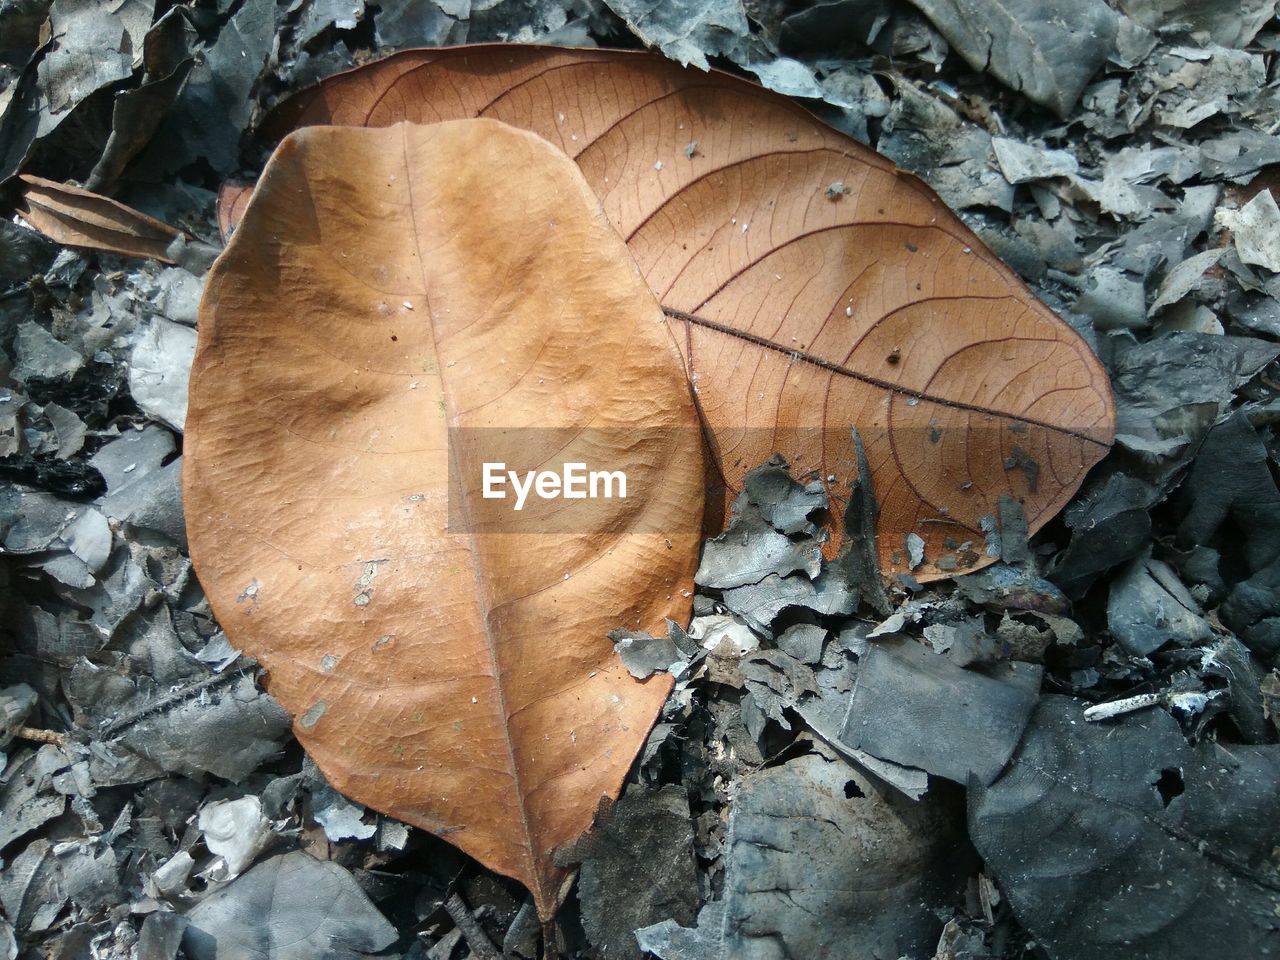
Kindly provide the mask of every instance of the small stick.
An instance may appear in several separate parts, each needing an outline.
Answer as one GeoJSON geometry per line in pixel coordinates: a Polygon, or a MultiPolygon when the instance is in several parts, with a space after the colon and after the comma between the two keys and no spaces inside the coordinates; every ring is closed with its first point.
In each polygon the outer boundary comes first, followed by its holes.
{"type": "Polygon", "coordinates": [[[47,730],[25,726],[20,726],[14,729],[13,734],[16,738],[63,747],[67,745],[68,739],[67,734],[60,732],[47,730]]]}
{"type": "Polygon", "coordinates": [[[464,937],[473,957],[477,960],[500,960],[500,955],[458,893],[454,892],[444,901],[444,908],[464,937]]]}
{"type": "Polygon", "coordinates": [[[1106,703],[1099,704],[1086,708],[1084,712],[1084,720],[1092,722],[1102,721],[1160,704],[1164,701],[1164,695],[1157,693],[1147,693],[1106,703]]]}

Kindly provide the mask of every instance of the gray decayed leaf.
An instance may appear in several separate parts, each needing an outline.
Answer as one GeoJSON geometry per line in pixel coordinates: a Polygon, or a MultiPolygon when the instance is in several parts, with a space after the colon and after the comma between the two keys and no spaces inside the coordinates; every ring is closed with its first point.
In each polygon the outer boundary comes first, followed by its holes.
{"type": "Polygon", "coordinates": [[[1237,252],[1244,263],[1261,266],[1272,272],[1280,272],[1280,211],[1269,189],[1260,192],[1247,204],[1239,210],[1220,209],[1216,217],[1218,223],[1232,232],[1232,239],[1237,252]]]}
{"type": "Polygon", "coordinates": [[[851,649],[861,649],[863,641],[855,635],[857,630],[843,632],[834,642],[827,644],[820,667],[814,671],[816,694],[802,698],[796,706],[797,711],[812,730],[828,744],[861,768],[868,770],[907,796],[917,800],[927,792],[929,784],[928,776],[924,771],[883,760],[857,749],[842,741],[841,737],[857,670],[851,649]]]}
{"type": "Polygon", "coordinates": [[[22,753],[12,760],[0,776],[0,850],[23,834],[35,829],[63,813],[66,807],[66,797],[53,791],[51,783],[54,773],[67,765],[69,760],[55,747],[47,744],[38,751],[22,753]]]}
{"type": "Polygon", "coordinates": [[[683,787],[670,786],[654,791],[632,786],[574,850],[574,859],[581,858],[578,893],[587,938],[603,957],[641,957],[633,930],[671,918],[680,924],[691,924],[695,919],[698,893],[689,805],[683,787]]]}
{"type": "Polygon", "coordinates": [[[1153,29],[1166,28],[1177,25],[1208,33],[1212,42],[1230,47],[1240,47],[1248,44],[1275,13],[1277,0],[1118,0],[1118,7],[1144,26],[1153,29]]]}
{"type": "Polygon", "coordinates": [[[183,938],[183,949],[192,960],[356,960],[365,954],[383,950],[397,938],[396,930],[376,909],[348,871],[333,862],[320,862],[298,850],[266,860],[198,904],[187,916],[190,923],[183,938]]]}
{"type": "Polygon", "coordinates": [[[746,492],[738,496],[729,529],[704,543],[700,565],[695,575],[695,584],[714,589],[727,589],[758,583],[771,573],[782,577],[801,570],[811,577],[818,576],[821,558],[820,550],[813,541],[794,541],[773,527],[762,515],[758,507],[748,501],[746,492]]]}
{"type": "Polygon", "coordinates": [[[1059,557],[1049,576],[1070,595],[1079,596],[1106,570],[1139,554],[1150,539],[1152,526],[1148,511],[1159,499],[1158,490],[1138,479],[1117,473],[1087,490],[1066,512],[1066,523],[1073,533],[1068,547],[1059,557]]]}
{"type": "Polygon", "coordinates": [[[1082,723],[1083,702],[1053,695],[1042,700],[1006,773],[988,787],[971,783],[969,803],[970,834],[1021,922],[1055,960],[1200,960],[1208,949],[1221,956],[1260,957],[1274,950],[1280,880],[1271,854],[1280,836],[1280,748],[1204,743],[1192,749],[1169,714],[1153,710],[1112,725],[1082,723]]]}
{"type": "Polygon", "coordinates": [[[990,675],[956,666],[951,660],[912,640],[869,641],[860,657],[858,672],[840,734],[842,743],[900,765],[914,767],[964,784],[972,777],[988,783],[998,775],[1017,745],[1038,696],[1042,667],[1012,661],[994,666],[990,675]]]}
{"type": "Polygon", "coordinates": [[[1110,363],[1117,410],[1117,444],[1150,462],[1149,479],[1161,483],[1193,454],[1196,445],[1226,410],[1234,392],[1280,354],[1280,347],[1255,338],[1175,332],[1143,343],[1119,340],[1110,363]]]}
{"type": "Polygon", "coordinates": [[[1268,452],[1262,439],[1243,413],[1238,412],[1210,430],[1187,477],[1185,492],[1189,508],[1178,529],[1178,542],[1185,547],[1210,543],[1229,522],[1234,529],[1232,547],[1243,542],[1245,562],[1252,573],[1280,557],[1280,491],[1270,470],[1268,452]]]}
{"type": "Polygon", "coordinates": [[[264,0],[246,0],[221,29],[213,45],[202,51],[200,61],[191,71],[168,116],[161,124],[156,137],[139,159],[140,165],[150,171],[174,171],[203,159],[219,174],[229,174],[238,163],[240,138],[253,115],[253,91],[267,63],[275,37],[275,4],[264,0]]]}
{"type": "Polygon", "coordinates": [[[647,44],[660,48],[664,54],[684,65],[692,64],[704,70],[708,69],[707,55],[724,54],[734,49],[750,31],[741,0],[607,0],[609,7],[626,22],[629,28],[647,44]]]}
{"type": "Polygon", "coordinates": [[[186,420],[188,379],[196,344],[196,332],[189,327],[154,316],[134,344],[130,357],[129,378],[130,391],[136,403],[151,418],[160,421],[181,432],[186,420]]]}
{"type": "Polygon", "coordinates": [[[103,724],[91,763],[94,781],[101,785],[136,782],[164,771],[195,777],[207,772],[234,782],[241,780],[281,751],[281,741],[290,729],[290,717],[272,698],[257,689],[251,676],[233,674],[207,675],[203,680],[178,686],[175,692],[158,693],[155,683],[133,681],[109,670],[82,666],[73,671],[68,683],[69,696],[103,724]]]}
{"type": "Polygon", "coordinates": [[[1143,658],[1171,640],[1186,647],[1212,638],[1213,630],[1203,617],[1199,606],[1169,566],[1161,561],[1152,559],[1149,554],[1133,561],[1111,584],[1107,612],[1108,629],[1124,651],[1143,658]]]}
{"type": "Polygon", "coordinates": [[[165,912],[157,912],[148,915],[142,925],[137,942],[137,960],[175,960],[188,922],[186,918],[177,914],[165,912]]]}
{"type": "Polygon", "coordinates": [[[141,59],[143,40],[154,11],[154,0],[123,0],[109,5],[92,0],[56,0],[49,9],[50,45],[35,67],[35,84],[29,99],[19,91],[7,114],[0,118],[0,181],[6,180],[18,170],[34,142],[52,133],[88,96],[132,75],[135,61],[141,59]]]}
{"type": "Polygon", "coordinates": [[[941,925],[930,908],[939,902],[932,884],[944,887],[952,870],[961,867],[949,849],[946,807],[930,801],[912,802],[895,794],[814,742],[812,751],[777,767],[764,769],[744,780],[730,811],[723,899],[707,904],[699,914],[697,927],[689,930],[670,920],[636,931],[641,947],[664,960],[807,960],[818,957],[913,957],[933,948],[941,925]]]}
{"type": "Polygon", "coordinates": [[[1088,82],[1116,48],[1120,17],[1100,0],[911,0],[975,69],[990,71],[996,78],[1034,101],[1065,115],[1072,107],[1088,82]]]}

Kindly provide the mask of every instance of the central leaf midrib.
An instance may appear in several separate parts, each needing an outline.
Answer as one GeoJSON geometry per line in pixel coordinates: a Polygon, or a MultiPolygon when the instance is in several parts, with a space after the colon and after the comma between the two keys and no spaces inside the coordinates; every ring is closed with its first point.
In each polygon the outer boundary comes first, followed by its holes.
{"type": "Polygon", "coordinates": [[[917,390],[857,371],[844,365],[795,348],[785,346],[767,338],[694,314],[664,306],[663,313],[670,318],[693,324],[752,344],[894,394],[946,407],[995,416],[1042,428],[1105,448],[1110,445],[1085,433],[1033,417],[1022,416],[1000,409],[934,395],[927,391],[917,390]]]}
{"type": "MultiPolygon", "coordinates": [[[[464,496],[460,500],[473,560],[472,566],[485,647],[489,656],[499,724],[507,753],[512,785],[519,814],[525,864],[535,899],[542,900],[542,881],[520,777],[515,744],[512,739],[496,641],[488,615],[493,606],[481,567],[475,530],[471,523],[468,499],[464,496]]],[[[413,168],[409,157],[408,124],[402,126],[402,140],[406,189],[409,195],[409,214],[415,242],[415,254],[422,283],[423,296],[427,303],[427,326],[432,340],[446,406],[451,413],[453,406],[451,393],[445,386],[445,365],[440,363],[441,353],[433,314],[427,293],[429,285],[421,249],[421,237],[413,195],[413,168]]]]}

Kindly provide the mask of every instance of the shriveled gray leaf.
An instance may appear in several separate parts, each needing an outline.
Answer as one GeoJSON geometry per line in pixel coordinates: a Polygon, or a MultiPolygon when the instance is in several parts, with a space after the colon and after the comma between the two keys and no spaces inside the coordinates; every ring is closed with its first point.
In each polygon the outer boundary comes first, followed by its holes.
{"type": "Polygon", "coordinates": [[[55,772],[67,765],[67,758],[55,747],[47,744],[38,751],[24,752],[14,757],[0,775],[0,850],[25,833],[32,831],[65,811],[67,801],[65,796],[54,791],[51,781],[55,772]]]}
{"type": "Polygon", "coordinates": [[[816,665],[822,660],[823,648],[827,635],[827,630],[815,624],[796,624],[783,631],[776,639],[777,647],[790,656],[808,665],[816,665]]]}
{"type": "Polygon", "coordinates": [[[382,951],[398,937],[395,929],[376,909],[348,871],[335,863],[318,861],[299,850],[268,859],[200,902],[187,915],[189,923],[183,938],[183,949],[192,960],[360,960],[363,954],[382,951]]]}
{"type": "Polygon", "coordinates": [[[1110,724],[1082,723],[1083,702],[1054,695],[1042,700],[1006,773],[988,787],[972,783],[969,793],[969,833],[1019,920],[1054,960],[1201,960],[1207,949],[1221,956],[1260,957],[1274,950],[1280,881],[1271,853],[1280,837],[1280,746],[1226,746],[1209,741],[1192,749],[1169,714],[1154,710],[1110,724]]]}
{"type": "Polygon", "coordinates": [[[187,410],[187,392],[190,369],[196,346],[196,332],[189,327],[158,317],[153,317],[134,345],[130,356],[129,375],[130,393],[142,411],[152,418],[166,424],[179,432],[183,431],[187,410]]]}
{"type": "Polygon", "coordinates": [[[1116,50],[1120,18],[1103,0],[912,0],[973,68],[988,71],[1004,84],[1064,116],[1071,110],[1090,79],[1116,50]]]}
{"type": "Polygon", "coordinates": [[[175,442],[172,432],[157,424],[150,423],[142,431],[130,430],[99,448],[90,461],[105,479],[110,494],[159,468],[165,459],[175,452],[175,442]]]}
{"type": "Polygon", "coordinates": [[[1151,449],[1162,462],[1154,478],[1163,478],[1168,467],[1176,467],[1225,411],[1234,391],[1280,354],[1280,346],[1255,338],[1184,333],[1175,333],[1143,342],[1119,342],[1110,364],[1116,403],[1118,443],[1140,452],[1151,449]]]}
{"type": "Polygon", "coordinates": [[[73,671],[68,686],[73,699],[91,711],[88,719],[97,721],[100,740],[90,762],[95,782],[104,785],[136,782],[166,771],[196,778],[207,772],[231,781],[239,781],[281,752],[281,742],[291,727],[289,715],[271,698],[257,689],[252,678],[244,675],[211,675],[203,681],[178,685],[177,690],[159,689],[144,680],[136,683],[107,670],[82,668],[73,671]]]}
{"type": "Polygon", "coordinates": [[[744,504],[742,512],[735,516],[726,531],[704,543],[701,561],[695,576],[695,584],[714,589],[727,589],[759,583],[768,575],[784,576],[801,570],[812,578],[818,575],[822,554],[814,541],[794,541],[773,528],[759,513],[754,506],[744,504]]]}
{"type": "Polygon", "coordinates": [[[1216,218],[1219,225],[1231,231],[1234,246],[1241,259],[1245,263],[1263,267],[1271,272],[1280,272],[1280,209],[1268,188],[1259,192],[1243,207],[1237,211],[1225,208],[1219,210],[1216,218]]]}
{"type": "Polygon", "coordinates": [[[688,654],[681,650],[670,636],[656,637],[644,633],[617,628],[608,634],[608,638],[614,642],[614,649],[633,677],[644,680],[656,672],[674,672],[679,665],[688,661],[688,654]]]}
{"type": "Polygon", "coordinates": [[[176,171],[204,159],[217,174],[229,174],[238,164],[240,139],[254,112],[254,89],[265,68],[275,40],[275,4],[266,0],[246,0],[222,27],[212,45],[204,50],[157,135],[139,160],[143,169],[158,172],[176,171]]]}
{"type": "Polygon", "coordinates": [[[1137,478],[1116,473],[1088,489],[1066,512],[1065,520],[1073,535],[1067,549],[1060,554],[1049,576],[1069,595],[1078,596],[1106,570],[1138,555],[1149,541],[1152,527],[1149,511],[1159,498],[1159,492],[1151,485],[1137,478]]]}
{"type": "Polygon", "coordinates": [[[734,48],[750,32],[742,0],[607,0],[608,6],[627,23],[628,28],[646,44],[657,47],[669,57],[686,66],[691,64],[704,70],[708,70],[707,56],[725,53],[734,48]]]}
{"type": "Polygon", "coordinates": [[[1187,476],[1183,489],[1187,509],[1178,528],[1178,543],[1185,549],[1209,543],[1222,531],[1225,524],[1231,524],[1233,546],[1242,547],[1244,559],[1251,573],[1260,570],[1280,557],[1280,490],[1272,473],[1267,445],[1243,411],[1237,411],[1209,431],[1187,476]]]}
{"type": "Polygon", "coordinates": [[[916,767],[963,784],[972,776],[985,783],[995,778],[1013,753],[1037,698],[1042,667],[1013,661],[993,667],[991,675],[959,667],[950,659],[914,641],[901,639],[869,642],[860,659],[855,686],[850,698],[839,739],[851,747],[900,765],[916,767]]]}
{"type": "Polygon", "coordinates": [[[181,490],[182,457],[140,476],[136,481],[119,487],[102,500],[101,509],[105,515],[140,530],[154,531],[185,548],[186,536],[181,490]]]}
{"type": "Polygon", "coordinates": [[[1222,249],[1210,249],[1193,255],[1174,266],[1167,272],[1148,311],[1149,315],[1153,315],[1163,308],[1179,301],[1190,294],[1199,284],[1204,273],[1222,258],[1222,249]]]}
{"type": "Polygon", "coordinates": [[[1108,627],[1116,641],[1129,654],[1144,657],[1170,641],[1187,646],[1207,640],[1213,636],[1212,626],[1204,619],[1199,606],[1169,566],[1149,555],[1133,560],[1111,584],[1107,612],[1108,627]]]}
{"type": "Polygon", "coordinates": [[[992,146],[1002,173],[1011,184],[1017,184],[1072,175],[1078,172],[1079,166],[1074,156],[1067,151],[1044,148],[1003,137],[993,137],[992,146]]]}
{"type": "Polygon", "coordinates": [[[48,380],[69,379],[84,364],[84,358],[77,351],[56,339],[40,325],[32,321],[27,321],[20,324],[14,344],[18,362],[11,373],[21,384],[31,380],[48,380]]]}
{"type": "Polygon", "coordinates": [[[1152,30],[1180,26],[1192,31],[1207,33],[1212,42],[1229,47],[1241,47],[1247,45],[1276,12],[1276,0],[1118,0],[1118,7],[1139,23],[1152,30]]]}
{"type": "Polygon", "coordinates": [[[640,959],[641,953],[633,932],[639,927],[670,919],[682,924],[692,924],[696,916],[698,891],[689,803],[683,787],[669,786],[655,790],[632,786],[576,846],[573,859],[580,862],[578,894],[586,936],[603,957],[640,959]]]}
{"type": "Polygon", "coordinates": [[[853,612],[858,603],[858,592],[828,567],[815,581],[802,574],[782,577],[772,573],[758,582],[724,591],[724,603],[728,609],[743,618],[750,627],[765,635],[771,634],[771,623],[782,610],[792,607],[801,607],[823,615],[847,615],[853,612]]]}
{"type": "Polygon", "coordinates": [[[935,945],[941,924],[931,910],[957,861],[945,856],[949,838],[945,808],[928,800],[916,803],[895,794],[814,741],[810,752],[777,767],[763,769],[744,780],[730,811],[723,899],[708,903],[699,914],[697,927],[689,929],[670,920],[636,931],[640,946],[663,960],[807,960],[818,957],[877,957],[922,956],[935,945]]]}

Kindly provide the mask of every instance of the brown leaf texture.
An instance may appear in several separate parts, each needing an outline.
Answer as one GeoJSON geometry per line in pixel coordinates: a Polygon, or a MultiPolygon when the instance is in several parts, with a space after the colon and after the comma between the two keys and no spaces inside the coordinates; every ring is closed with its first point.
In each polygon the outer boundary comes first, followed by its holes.
{"type": "Polygon", "coordinates": [[[554,865],[553,852],[585,831],[601,798],[615,796],[671,686],[669,675],[634,681],[605,637],[616,626],[665,633],[664,618],[686,621],[703,503],[703,467],[697,419],[675,344],[653,297],[575,166],[543,139],[490,120],[470,120],[424,127],[322,128],[297,132],[277,148],[203,296],[187,423],[184,498],[192,557],[217,618],[233,642],[265,664],[271,691],[294,716],[296,735],[336,788],[354,799],[440,836],[531,889],[543,918],[553,914],[566,873],[554,865]],[[507,463],[525,468],[554,459],[598,462],[628,474],[627,499],[593,500],[589,522],[569,528],[503,526],[511,502],[481,498],[479,460],[492,450],[475,436],[510,436],[507,463]]]}
{"type": "Polygon", "coordinates": [[[540,134],[576,161],[664,308],[681,349],[713,455],[732,496],[745,472],[780,451],[801,471],[815,470],[827,483],[838,513],[858,472],[850,430],[856,426],[866,447],[878,504],[877,547],[885,575],[909,571],[908,535],[924,539],[926,561],[911,573],[923,581],[984,566],[983,525],[1005,494],[1021,500],[1032,532],[1060,510],[1113,441],[1114,413],[1108,378],[1087,344],[1038,300],[923,183],[780,96],[724,73],[689,70],[649,53],[483,45],[402,53],[332,78],[284,103],[265,126],[268,135],[311,124],[379,126],[404,120],[425,124],[462,117],[490,117],[540,134]]]}
{"type": "Polygon", "coordinates": [[[22,189],[16,211],[31,226],[57,243],[106,251],[128,256],[148,257],[167,263],[175,262],[173,245],[184,237],[179,230],[107,197],[70,185],[30,175],[21,175],[22,189]]]}

